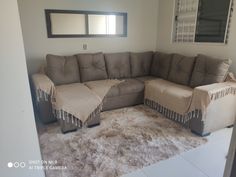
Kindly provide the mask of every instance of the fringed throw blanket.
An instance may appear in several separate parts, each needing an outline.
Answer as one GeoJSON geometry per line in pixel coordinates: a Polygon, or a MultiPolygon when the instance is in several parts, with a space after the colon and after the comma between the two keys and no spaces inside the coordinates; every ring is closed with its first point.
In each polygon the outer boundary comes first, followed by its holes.
{"type": "Polygon", "coordinates": [[[44,74],[35,74],[32,76],[32,80],[34,88],[37,101],[39,102],[40,100],[45,101],[51,101],[49,100],[51,96],[52,95],[53,95],[55,90],[54,83],[44,74]]]}
{"type": "Polygon", "coordinates": [[[118,84],[123,81],[115,80],[103,80],[102,83],[98,93],[96,93],[83,84],[81,83],[70,84],[68,85],[57,86],[55,90],[54,98],[55,98],[53,102],[54,114],[55,112],[57,118],[61,119],[68,122],[68,121],[75,125],[79,127],[81,127],[96,116],[97,114],[101,112],[102,108],[102,102],[104,98],[108,92],[111,88],[112,87],[118,84]]]}
{"type": "Polygon", "coordinates": [[[196,109],[190,112],[183,114],[181,114],[172,110],[168,108],[163,106],[157,102],[146,98],[144,100],[144,104],[153,109],[157,111],[169,119],[171,119],[184,125],[185,126],[189,126],[189,120],[193,118],[202,118],[202,111],[200,109],[196,109]]]}
{"type": "Polygon", "coordinates": [[[221,83],[218,83],[202,86],[194,88],[191,104],[189,108],[189,111],[191,111],[195,109],[198,109],[202,111],[203,116],[202,117],[204,121],[205,117],[204,115],[208,106],[215,101],[219,99],[229,95],[233,95],[236,96],[236,83],[234,82],[225,82],[221,83]]]}
{"type": "Polygon", "coordinates": [[[98,86],[96,90],[88,88],[85,84],[81,83],[70,84],[66,85],[58,86],[54,86],[54,83],[44,74],[34,74],[32,77],[33,84],[36,92],[36,97],[38,102],[41,101],[51,101],[53,109],[54,115],[58,118],[64,121],[69,122],[79,127],[81,127],[86,124],[89,120],[93,119],[97,114],[99,114],[102,108],[102,102],[104,98],[111,88],[116,85],[123,81],[117,80],[112,80],[94,81],[98,86]]]}
{"type": "Polygon", "coordinates": [[[145,89],[145,99],[144,104],[156,110],[166,116],[166,117],[176,121],[182,124],[187,125],[190,119],[195,118],[200,118],[204,120],[207,107],[212,103],[217,100],[228,95],[236,95],[236,82],[231,82],[233,81],[227,82],[219,83],[197,87],[191,91],[183,86],[169,82],[161,79],[158,79],[146,82],[145,89]],[[183,89],[182,93],[178,92],[179,88],[183,89]],[[182,107],[179,100],[182,100],[182,107]],[[166,87],[163,87],[163,84],[166,84],[166,87]],[[168,91],[168,89],[173,89],[172,91],[168,91]]]}
{"type": "Polygon", "coordinates": [[[52,101],[53,108],[57,118],[73,124],[79,127],[81,127],[89,118],[93,118],[93,114],[96,110],[100,111],[101,109],[101,100],[98,96],[82,83],[74,83],[76,84],[71,84],[67,85],[57,86],[56,89],[54,96],[54,101],[52,101]]]}

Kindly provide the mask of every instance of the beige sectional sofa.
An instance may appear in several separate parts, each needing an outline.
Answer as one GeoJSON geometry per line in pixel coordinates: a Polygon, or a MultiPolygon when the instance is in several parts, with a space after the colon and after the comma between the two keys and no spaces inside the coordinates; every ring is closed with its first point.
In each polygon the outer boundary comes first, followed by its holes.
{"type": "MultiPolygon", "coordinates": [[[[236,114],[236,84],[232,77],[226,78],[231,63],[230,60],[220,60],[201,55],[194,57],[188,57],[178,54],[169,54],[158,52],[147,52],[139,53],[126,52],[122,53],[115,53],[105,54],[101,53],[81,54],[70,56],[63,56],[47,55],[46,59],[47,63],[46,72],[33,75],[32,78],[34,89],[35,100],[40,119],[44,123],[48,123],[56,121],[58,117],[52,110],[51,99],[53,94],[50,89],[54,87],[54,91],[65,85],[70,85],[76,83],[81,83],[96,94],[103,85],[104,80],[111,79],[118,79],[124,81],[119,84],[111,88],[102,101],[102,111],[114,109],[141,104],[145,104],[161,113],[167,117],[184,125],[189,127],[193,132],[203,136],[222,128],[233,125],[236,114]],[[37,88],[45,88],[45,90],[41,90],[37,88]]],[[[62,132],[66,132],[75,130],[79,127],[60,119],[62,132]]],[[[95,117],[86,123],[87,126],[92,126],[100,124],[100,115],[97,111],[95,117]]]]}

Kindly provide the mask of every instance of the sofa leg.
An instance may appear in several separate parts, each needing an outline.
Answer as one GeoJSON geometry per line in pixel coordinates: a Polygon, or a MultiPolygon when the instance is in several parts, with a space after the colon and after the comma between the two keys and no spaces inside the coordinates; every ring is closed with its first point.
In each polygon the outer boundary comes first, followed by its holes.
{"type": "Polygon", "coordinates": [[[68,133],[77,131],[77,129],[69,130],[65,130],[61,129],[61,131],[63,134],[67,134],[68,133]]]}
{"type": "Polygon", "coordinates": [[[229,125],[231,126],[227,126],[227,128],[233,128],[235,126],[233,125],[229,125]]]}
{"type": "Polygon", "coordinates": [[[93,127],[101,125],[100,124],[100,113],[98,113],[94,118],[87,123],[87,127],[89,128],[93,128],[93,127]]]}
{"type": "Polygon", "coordinates": [[[69,123],[60,119],[59,121],[61,129],[61,132],[64,134],[71,132],[77,131],[78,128],[74,125],[71,123],[69,123]]]}
{"type": "Polygon", "coordinates": [[[91,128],[101,125],[99,124],[101,123],[96,123],[98,124],[89,125],[86,127],[91,128]]]}
{"type": "Polygon", "coordinates": [[[191,132],[199,136],[204,137],[208,136],[212,133],[208,132],[210,133],[206,133],[202,134],[197,132],[193,130],[191,130],[191,132]]]}

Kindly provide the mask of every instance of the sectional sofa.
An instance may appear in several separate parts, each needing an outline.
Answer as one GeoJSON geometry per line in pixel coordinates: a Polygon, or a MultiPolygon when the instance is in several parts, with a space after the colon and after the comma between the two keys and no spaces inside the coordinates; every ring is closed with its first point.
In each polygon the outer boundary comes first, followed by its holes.
{"type": "MultiPolygon", "coordinates": [[[[194,133],[203,136],[222,128],[233,125],[236,114],[236,84],[232,77],[227,77],[231,61],[212,58],[204,55],[199,55],[195,57],[189,57],[178,54],[170,54],[158,52],[144,52],[140,53],[126,52],[121,53],[109,53],[105,54],[101,53],[79,54],[71,56],[65,56],[47,55],[46,59],[47,65],[45,71],[32,76],[34,89],[35,101],[40,119],[44,123],[48,123],[56,121],[57,117],[53,114],[51,102],[51,93],[46,94],[41,91],[36,89],[37,85],[44,84],[53,86],[56,90],[65,85],[76,83],[82,83],[91,90],[96,93],[97,89],[102,86],[102,81],[109,79],[119,79],[124,81],[111,88],[103,100],[103,104],[102,111],[110,110],[130,106],[141,104],[145,104],[161,113],[166,117],[188,126],[194,133]],[[193,105],[201,105],[196,110],[193,105]],[[41,79],[38,78],[37,75],[41,75],[41,79]],[[187,111],[191,106],[191,112],[187,111]],[[185,109],[187,112],[180,112],[185,109]]],[[[77,127],[60,119],[62,131],[65,132],[78,129],[77,127]]],[[[100,124],[100,113],[98,112],[94,119],[87,123],[88,127],[100,124]]]]}

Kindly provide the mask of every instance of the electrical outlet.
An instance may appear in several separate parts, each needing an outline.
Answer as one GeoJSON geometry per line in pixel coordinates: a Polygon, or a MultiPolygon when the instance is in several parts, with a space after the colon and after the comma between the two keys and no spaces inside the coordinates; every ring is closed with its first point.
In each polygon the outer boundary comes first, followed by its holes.
{"type": "Polygon", "coordinates": [[[83,44],[83,50],[87,50],[87,44],[83,44]]]}

